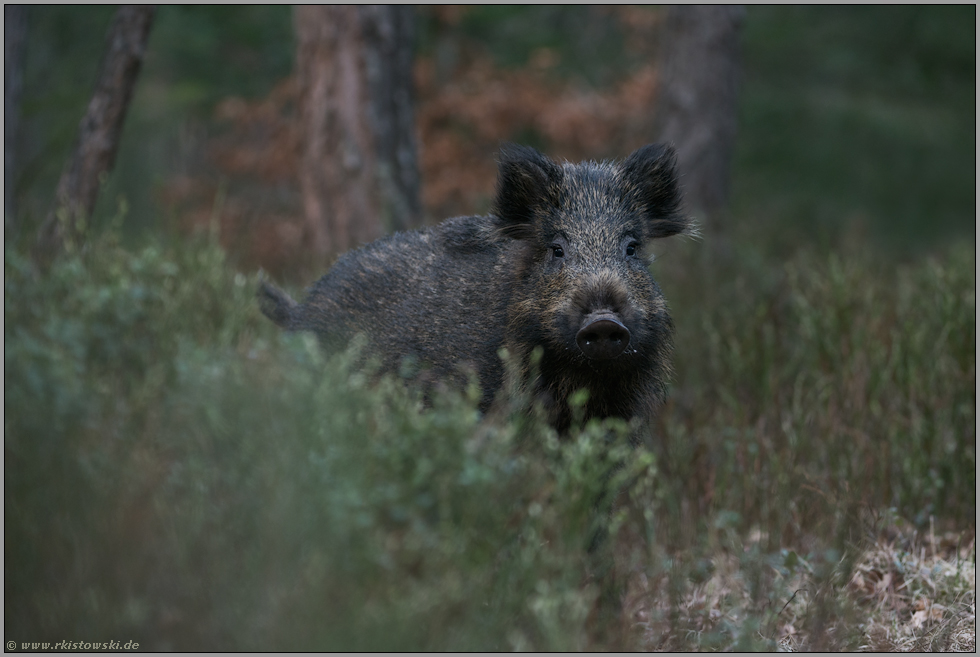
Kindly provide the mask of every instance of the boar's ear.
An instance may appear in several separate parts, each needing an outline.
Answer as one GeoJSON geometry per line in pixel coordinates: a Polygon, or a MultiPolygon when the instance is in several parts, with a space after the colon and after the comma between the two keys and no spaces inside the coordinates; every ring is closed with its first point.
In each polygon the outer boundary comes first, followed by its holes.
{"type": "Polygon", "coordinates": [[[622,162],[621,169],[625,198],[628,204],[637,209],[646,219],[649,238],[659,238],[686,232],[692,228],[689,218],[681,211],[681,195],[676,167],[676,153],[672,146],[664,144],[651,144],[638,149],[622,162]]]}
{"type": "Polygon", "coordinates": [[[529,239],[534,236],[534,223],[537,210],[556,206],[563,173],[560,166],[533,148],[506,143],[500,150],[496,200],[494,211],[501,234],[516,239],[529,239]]]}

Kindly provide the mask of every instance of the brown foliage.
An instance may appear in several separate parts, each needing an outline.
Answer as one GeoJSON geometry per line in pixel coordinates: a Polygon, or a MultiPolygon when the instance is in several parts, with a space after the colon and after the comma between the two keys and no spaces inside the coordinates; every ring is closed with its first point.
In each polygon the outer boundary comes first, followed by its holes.
{"type": "Polygon", "coordinates": [[[297,174],[300,161],[300,136],[296,113],[296,84],[292,77],[279,83],[265,98],[252,101],[230,96],[215,107],[214,116],[217,129],[203,144],[202,162],[192,171],[172,178],[160,191],[160,201],[172,210],[178,230],[186,232],[204,231],[212,233],[224,247],[242,259],[246,265],[263,266],[275,272],[284,271],[295,255],[302,252],[302,213],[297,174]]]}
{"type": "MultiPolygon", "coordinates": [[[[489,208],[496,177],[495,153],[505,141],[528,142],[568,161],[620,157],[653,139],[652,126],[658,74],[654,58],[605,89],[587,88],[554,75],[560,54],[546,47],[533,52],[525,68],[508,70],[497,67],[488,55],[467,48],[456,68],[448,76],[438,75],[433,57],[419,57],[415,64],[416,111],[424,222],[431,225],[449,216],[486,212],[489,208]]],[[[253,100],[231,97],[215,108],[216,130],[205,142],[201,172],[172,179],[162,191],[161,200],[175,211],[181,230],[214,229],[222,243],[248,266],[262,266],[277,276],[309,278],[303,269],[314,265],[303,258],[306,247],[302,226],[303,211],[298,184],[302,138],[297,120],[297,85],[292,77],[277,85],[267,97],[253,100]]],[[[636,52],[651,50],[649,36],[661,14],[629,7],[615,9],[629,47],[636,52]]],[[[435,13],[446,29],[453,29],[467,9],[441,6],[435,13]]]]}
{"type": "Polygon", "coordinates": [[[215,107],[215,119],[233,126],[232,130],[212,141],[210,155],[217,168],[228,176],[256,177],[268,184],[294,184],[297,175],[300,137],[295,119],[297,89],[294,78],[288,78],[279,84],[265,98],[250,102],[238,97],[229,97],[215,107]]]}
{"type": "Polygon", "coordinates": [[[512,71],[497,69],[488,58],[479,58],[461,69],[450,84],[436,85],[432,59],[421,59],[416,66],[416,80],[419,97],[418,125],[421,136],[421,165],[423,181],[423,200],[427,213],[434,218],[484,209],[494,185],[495,171],[492,155],[501,143],[530,134],[545,142],[545,149],[571,161],[622,155],[650,140],[647,128],[656,85],[656,71],[652,65],[643,67],[612,88],[604,90],[585,90],[553,79],[547,72],[556,64],[556,53],[543,47],[535,52],[528,68],[512,71]]]}

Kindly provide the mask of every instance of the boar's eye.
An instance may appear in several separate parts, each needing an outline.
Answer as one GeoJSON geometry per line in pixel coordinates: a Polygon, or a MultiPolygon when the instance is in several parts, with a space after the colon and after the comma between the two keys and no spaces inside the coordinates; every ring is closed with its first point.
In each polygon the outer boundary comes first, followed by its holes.
{"type": "Polygon", "coordinates": [[[635,256],[637,251],[638,243],[632,242],[627,245],[626,250],[626,255],[629,257],[635,256]]]}
{"type": "Polygon", "coordinates": [[[564,252],[562,246],[554,243],[551,247],[553,251],[553,258],[564,258],[564,252]]]}

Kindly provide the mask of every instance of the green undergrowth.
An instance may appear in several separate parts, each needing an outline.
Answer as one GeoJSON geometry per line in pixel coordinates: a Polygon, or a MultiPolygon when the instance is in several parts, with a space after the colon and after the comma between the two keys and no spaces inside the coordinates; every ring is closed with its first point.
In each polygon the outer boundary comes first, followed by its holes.
{"type": "Polygon", "coordinates": [[[975,292],[973,251],[952,249],[946,256],[887,271],[853,259],[796,257],[780,269],[748,268],[710,295],[708,282],[686,282],[685,303],[673,302],[678,329],[676,386],[658,425],[643,429],[646,446],[630,451],[623,423],[591,423],[563,438],[509,404],[484,417],[476,409],[476,387],[423,397],[394,377],[379,378],[353,368],[359,345],[332,359],[321,358],[311,337],[282,334],[259,314],[254,299],[257,277],[236,272],[219,249],[204,242],[127,250],[105,237],[41,273],[18,251],[5,251],[5,624],[8,639],[95,641],[133,639],[149,650],[573,650],[609,648],[774,649],[778,607],[811,596],[796,621],[801,631],[834,638],[810,647],[854,648],[867,611],[841,594],[868,529],[867,510],[893,509],[892,514],[964,528],[975,518],[974,384],[975,292]],[[744,584],[739,595],[714,587],[710,605],[690,602],[719,580],[744,584]]]}
{"type": "Polygon", "coordinates": [[[976,425],[975,412],[976,327],[975,256],[972,244],[956,243],[940,254],[901,265],[859,250],[822,257],[800,254],[781,264],[739,263],[738,271],[694,276],[667,284],[676,324],[675,387],[662,421],[670,438],[663,444],[678,477],[697,484],[700,504],[737,511],[743,525],[765,525],[776,543],[801,534],[811,519],[808,509],[840,506],[846,501],[876,508],[894,508],[920,528],[927,525],[931,516],[967,524],[975,518],[976,425]]]}

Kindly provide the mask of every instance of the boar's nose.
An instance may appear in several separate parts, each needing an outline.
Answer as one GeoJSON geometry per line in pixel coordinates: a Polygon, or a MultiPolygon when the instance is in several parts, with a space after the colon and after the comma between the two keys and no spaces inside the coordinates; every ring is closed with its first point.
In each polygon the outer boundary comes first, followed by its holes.
{"type": "Polygon", "coordinates": [[[593,313],[586,317],[576,337],[576,341],[580,349],[587,358],[597,360],[607,360],[619,356],[626,348],[630,341],[630,332],[619,320],[616,316],[610,313],[593,313]]]}

